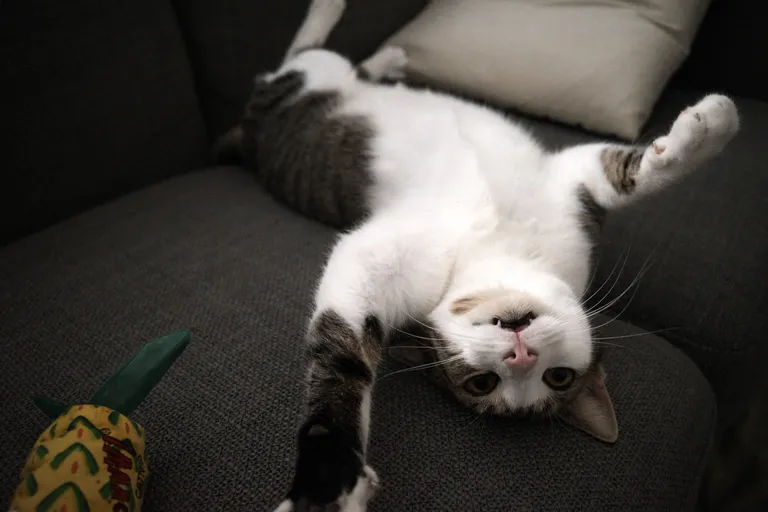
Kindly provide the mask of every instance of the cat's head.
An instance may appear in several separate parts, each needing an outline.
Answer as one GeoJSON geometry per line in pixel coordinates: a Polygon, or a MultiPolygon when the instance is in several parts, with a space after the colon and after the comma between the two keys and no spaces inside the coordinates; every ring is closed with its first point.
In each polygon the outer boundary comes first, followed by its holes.
{"type": "Polygon", "coordinates": [[[448,297],[430,314],[428,331],[402,345],[395,345],[389,350],[394,358],[409,365],[424,365],[438,382],[450,389],[460,402],[476,411],[508,416],[556,416],[603,441],[616,442],[618,430],[612,403],[604,385],[604,373],[592,337],[587,315],[577,299],[563,283],[550,282],[519,289],[502,287],[478,290],[448,297]]]}

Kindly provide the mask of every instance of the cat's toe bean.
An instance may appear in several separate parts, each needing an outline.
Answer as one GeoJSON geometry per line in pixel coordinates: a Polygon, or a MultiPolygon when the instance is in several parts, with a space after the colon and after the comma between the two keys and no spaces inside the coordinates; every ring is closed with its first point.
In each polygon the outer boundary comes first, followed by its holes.
{"type": "Polygon", "coordinates": [[[665,168],[669,164],[670,160],[669,155],[671,154],[667,151],[668,141],[668,137],[665,136],[655,139],[646,151],[645,158],[649,163],[652,170],[665,168]]]}

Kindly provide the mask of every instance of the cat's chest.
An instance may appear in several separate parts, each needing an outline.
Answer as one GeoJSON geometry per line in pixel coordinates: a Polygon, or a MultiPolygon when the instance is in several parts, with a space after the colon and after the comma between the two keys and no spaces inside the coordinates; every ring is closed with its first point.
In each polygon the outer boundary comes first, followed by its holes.
{"type": "Polygon", "coordinates": [[[483,217],[478,217],[461,243],[464,248],[462,252],[473,259],[492,256],[502,258],[510,257],[548,270],[567,282],[575,289],[580,289],[587,275],[590,246],[589,240],[580,226],[577,219],[566,205],[540,199],[537,207],[532,204],[502,212],[496,211],[483,217]]]}

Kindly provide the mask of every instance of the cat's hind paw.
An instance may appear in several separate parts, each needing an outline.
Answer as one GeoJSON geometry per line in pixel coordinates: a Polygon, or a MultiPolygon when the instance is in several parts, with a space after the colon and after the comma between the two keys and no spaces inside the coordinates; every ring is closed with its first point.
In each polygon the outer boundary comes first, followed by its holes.
{"type": "Polygon", "coordinates": [[[739,118],[737,108],[732,100],[722,95],[712,94],[705,97],[695,105],[684,110],[674,122],[668,134],[655,140],[646,155],[652,168],[660,170],[678,166],[689,168],[719,153],[739,130],[739,118]]]}
{"type": "Polygon", "coordinates": [[[371,80],[376,81],[386,79],[396,81],[404,79],[408,62],[408,58],[405,50],[399,47],[389,46],[381,49],[364,61],[360,66],[367,74],[371,80]]]}

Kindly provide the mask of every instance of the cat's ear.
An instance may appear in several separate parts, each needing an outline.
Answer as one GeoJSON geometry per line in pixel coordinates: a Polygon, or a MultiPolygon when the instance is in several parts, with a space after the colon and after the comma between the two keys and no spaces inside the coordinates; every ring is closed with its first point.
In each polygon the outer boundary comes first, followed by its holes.
{"type": "Polygon", "coordinates": [[[618,438],[618,426],[612,402],[605,385],[605,375],[602,365],[598,365],[595,370],[584,376],[586,380],[580,392],[566,407],[562,414],[563,419],[568,423],[602,441],[613,444],[618,438]]]}

